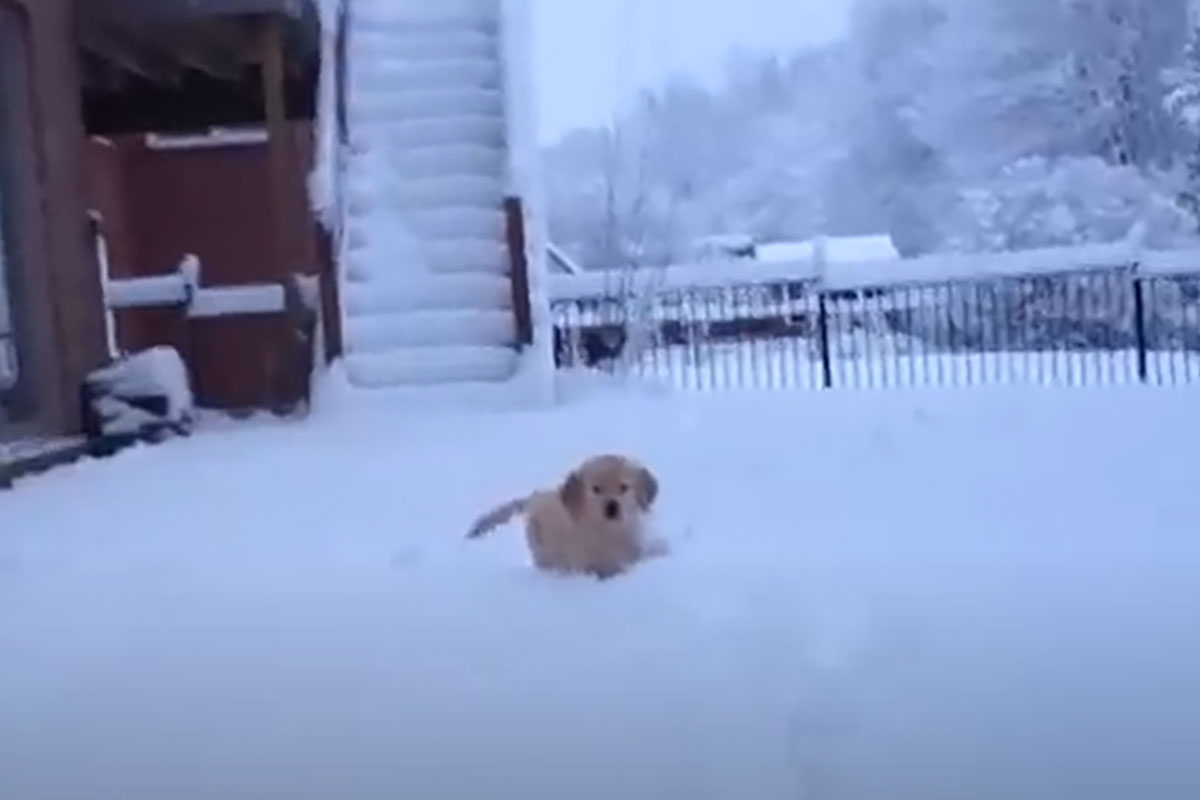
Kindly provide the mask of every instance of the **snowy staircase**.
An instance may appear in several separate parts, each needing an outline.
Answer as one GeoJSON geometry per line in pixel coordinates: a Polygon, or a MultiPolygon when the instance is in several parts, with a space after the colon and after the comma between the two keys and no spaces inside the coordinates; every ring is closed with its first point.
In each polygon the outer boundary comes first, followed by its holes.
{"type": "Polygon", "coordinates": [[[346,28],[346,100],[348,139],[342,282],[345,371],[351,385],[368,389],[419,390],[434,388],[502,386],[514,379],[521,364],[504,206],[509,163],[501,0],[348,0],[346,28]]]}

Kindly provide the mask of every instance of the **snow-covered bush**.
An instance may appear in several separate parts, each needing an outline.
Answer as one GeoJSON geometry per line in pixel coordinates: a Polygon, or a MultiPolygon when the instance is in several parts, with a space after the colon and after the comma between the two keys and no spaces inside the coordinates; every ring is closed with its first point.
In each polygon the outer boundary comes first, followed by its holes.
{"type": "Polygon", "coordinates": [[[1109,242],[1124,239],[1136,227],[1144,228],[1148,245],[1160,247],[1178,246],[1195,242],[1194,223],[1168,192],[1164,182],[1156,181],[1135,168],[1113,166],[1094,156],[1056,159],[1029,157],[1011,164],[990,181],[962,191],[958,212],[950,219],[943,240],[943,249],[969,252],[1004,251],[1095,242],[1109,242]]]}

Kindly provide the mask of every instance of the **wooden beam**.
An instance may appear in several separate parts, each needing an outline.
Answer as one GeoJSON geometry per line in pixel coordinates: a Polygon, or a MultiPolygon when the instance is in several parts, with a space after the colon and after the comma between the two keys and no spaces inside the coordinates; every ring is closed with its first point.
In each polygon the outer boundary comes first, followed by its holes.
{"type": "Polygon", "coordinates": [[[154,84],[176,88],[182,81],[182,72],[177,63],[132,38],[102,26],[91,24],[80,25],[79,36],[82,48],[97,57],[114,64],[127,72],[133,73],[154,84]]]}
{"type": "Polygon", "coordinates": [[[232,82],[241,79],[246,62],[242,54],[211,44],[201,32],[194,31],[188,27],[173,28],[161,34],[162,49],[170,53],[185,66],[203,73],[215,79],[232,82]]]}
{"type": "Polygon", "coordinates": [[[290,130],[287,121],[285,86],[283,20],[274,14],[258,17],[259,47],[266,128],[268,133],[268,156],[273,235],[277,277],[283,279],[300,270],[303,257],[302,244],[297,240],[304,235],[297,212],[299,205],[299,170],[290,130]]]}

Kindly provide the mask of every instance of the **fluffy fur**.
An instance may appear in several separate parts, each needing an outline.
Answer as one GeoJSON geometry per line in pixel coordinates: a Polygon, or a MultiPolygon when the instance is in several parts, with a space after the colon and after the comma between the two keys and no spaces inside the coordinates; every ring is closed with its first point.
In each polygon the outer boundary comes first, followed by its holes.
{"type": "Polygon", "coordinates": [[[544,571],[574,574],[587,574],[603,579],[618,575],[642,560],[667,554],[664,544],[647,542],[643,519],[655,502],[659,491],[657,478],[645,467],[631,459],[615,455],[603,455],[589,459],[570,473],[556,490],[540,491],[526,497],[512,500],[484,514],[471,528],[467,538],[479,538],[519,515],[525,515],[526,539],[535,565],[544,571]]]}

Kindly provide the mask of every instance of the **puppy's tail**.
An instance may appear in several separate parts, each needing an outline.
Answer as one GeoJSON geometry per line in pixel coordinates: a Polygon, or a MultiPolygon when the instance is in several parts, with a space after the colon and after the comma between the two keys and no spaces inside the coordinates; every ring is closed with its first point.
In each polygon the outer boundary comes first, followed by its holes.
{"type": "Polygon", "coordinates": [[[496,528],[508,522],[514,517],[525,512],[530,497],[523,497],[508,502],[490,511],[478,519],[471,528],[466,538],[474,539],[482,537],[496,528]]]}

